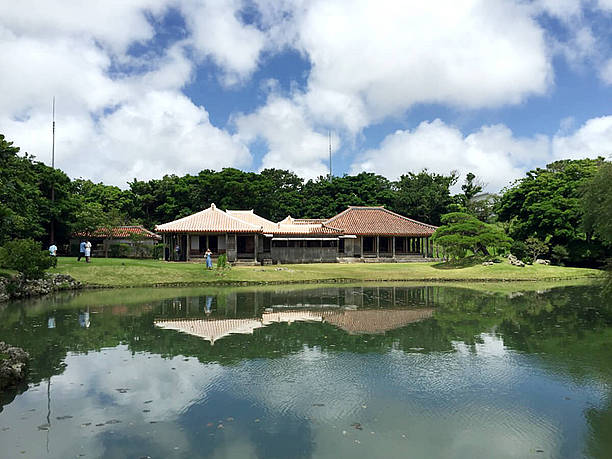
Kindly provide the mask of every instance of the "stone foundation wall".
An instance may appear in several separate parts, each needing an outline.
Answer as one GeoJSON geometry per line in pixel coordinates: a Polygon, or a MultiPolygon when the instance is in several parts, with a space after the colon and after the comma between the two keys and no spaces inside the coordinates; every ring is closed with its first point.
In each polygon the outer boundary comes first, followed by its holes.
{"type": "Polygon", "coordinates": [[[81,283],[77,281],[69,275],[61,274],[46,274],[44,278],[27,280],[23,279],[23,276],[19,275],[12,277],[0,277],[0,302],[16,299],[28,297],[45,295],[54,292],[64,290],[73,290],[82,288],[81,283]]]}

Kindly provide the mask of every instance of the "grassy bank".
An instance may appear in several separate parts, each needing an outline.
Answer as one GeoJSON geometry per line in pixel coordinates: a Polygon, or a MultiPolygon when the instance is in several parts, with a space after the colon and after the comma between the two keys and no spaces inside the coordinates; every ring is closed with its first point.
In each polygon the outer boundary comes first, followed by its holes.
{"type": "Polygon", "coordinates": [[[589,278],[602,276],[599,270],[537,265],[520,268],[504,263],[487,266],[477,265],[451,269],[437,263],[395,263],[313,264],[255,267],[239,266],[221,273],[215,270],[207,271],[202,264],[190,263],[171,263],[153,260],[109,259],[93,259],[91,263],[78,262],[73,258],[59,258],[57,268],[51,271],[68,274],[88,286],[121,287],[176,285],[293,283],[320,282],[421,281],[464,281],[477,282],[500,281],[545,281],[589,278]]]}

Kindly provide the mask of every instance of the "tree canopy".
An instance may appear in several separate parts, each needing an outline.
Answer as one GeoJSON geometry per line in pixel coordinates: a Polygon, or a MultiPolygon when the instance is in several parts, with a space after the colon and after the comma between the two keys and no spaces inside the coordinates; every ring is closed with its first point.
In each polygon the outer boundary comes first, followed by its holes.
{"type": "Polygon", "coordinates": [[[583,226],[587,233],[593,234],[607,245],[612,247],[612,163],[606,162],[599,166],[598,170],[594,176],[585,185],[583,198],[582,202],[584,210],[583,226]]]}
{"type": "Polygon", "coordinates": [[[482,222],[475,217],[466,213],[458,212],[452,212],[442,216],[441,220],[443,225],[438,228],[432,237],[433,241],[444,248],[452,256],[456,258],[463,258],[471,252],[476,255],[489,255],[489,250],[492,249],[499,251],[507,250],[513,241],[506,235],[502,229],[495,225],[482,222]]]}

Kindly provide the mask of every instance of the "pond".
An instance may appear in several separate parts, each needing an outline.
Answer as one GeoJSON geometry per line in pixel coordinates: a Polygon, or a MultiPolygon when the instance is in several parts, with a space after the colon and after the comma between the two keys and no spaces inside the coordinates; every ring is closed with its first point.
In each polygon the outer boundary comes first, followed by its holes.
{"type": "Polygon", "coordinates": [[[414,286],[395,284],[296,288],[139,289],[78,292],[5,305],[0,312],[0,339],[26,349],[32,356],[28,384],[0,398],[0,457],[197,458],[201,457],[322,458],[360,457],[539,458],[609,457],[612,447],[612,303],[599,286],[580,286],[518,291],[513,287],[494,284],[470,288],[440,285],[414,286]]]}

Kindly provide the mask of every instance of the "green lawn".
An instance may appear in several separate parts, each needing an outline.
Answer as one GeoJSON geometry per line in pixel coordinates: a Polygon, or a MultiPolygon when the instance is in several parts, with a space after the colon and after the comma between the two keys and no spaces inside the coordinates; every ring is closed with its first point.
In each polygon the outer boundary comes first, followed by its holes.
{"type": "Polygon", "coordinates": [[[58,267],[51,272],[65,273],[90,286],[121,287],[176,285],[293,283],[320,282],[411,281],[539,281],[577,279],[603,276],[601,271],[590,269],[535,265],[522,268],[503,263],[487,266],[477,265],[469,267],[450,269],[437,263],[393,263],[309,264],[256,267],[239,266],[221,273],[215,270],[207,271],[203,264],[189,263],[173,263],[154,260],[110,259],[92,259],[92,263],[78,262],[73,258],[58,258],[58,267]]]}

